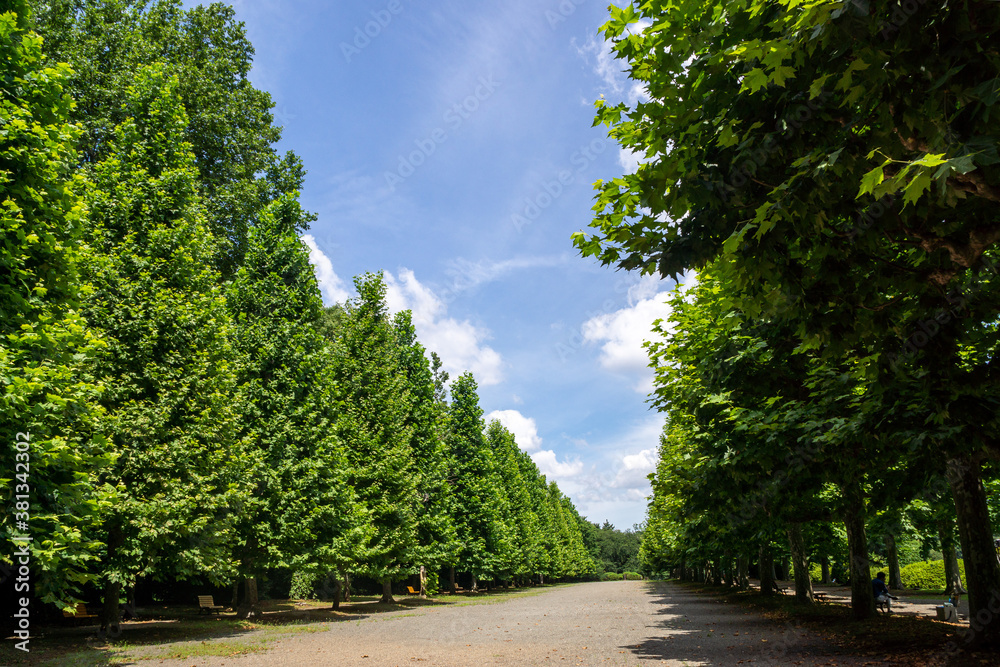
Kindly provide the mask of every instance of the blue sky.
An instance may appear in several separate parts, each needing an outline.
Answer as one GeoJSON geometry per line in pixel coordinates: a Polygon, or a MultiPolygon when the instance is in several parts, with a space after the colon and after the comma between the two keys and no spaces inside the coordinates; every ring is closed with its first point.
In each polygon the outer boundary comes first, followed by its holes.
{"type": "Polygon", "coordinates": [[[606,19],[606,4],[589,0],[510,0],[506,2],[246,0],[233,3],[256,49],[253,82],[273,95],[277,120],[285,129],[282,147],[300,154],[309,172],[301,201],[319,216],[306,238],[328,304],[352,295],[351,277],[367,271],[386,271],[392,309],[411,308],[421,342],[441,355],[453,377],[468,369],[478,377],[483,410],[508,425],[542,470],[569,495],[585,517],[625,528],[643,520],[662,419],[645,402],[652,378],[641,345],[654,319],[669,314],[663,300],[674,283],[615,272],[578,257],[569,238],[591,220],[592,182],[617,176],[635,165],[592,121],[594,99],[633,100],[640,93],[628,84],[597,32],[606,19]]]}

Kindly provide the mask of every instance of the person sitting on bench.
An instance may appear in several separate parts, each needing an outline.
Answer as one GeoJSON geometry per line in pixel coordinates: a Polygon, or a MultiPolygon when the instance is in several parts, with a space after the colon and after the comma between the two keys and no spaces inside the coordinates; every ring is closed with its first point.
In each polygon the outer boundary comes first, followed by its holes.
{"type": "Polygon", "coordinates": [[[891,600],[898,600],[898,597],[891,595],[885,583],[886,574],[880,571],[872,582],[874,595],[876,603],[884,606],[886,613],[891,613],[891,600]]]}

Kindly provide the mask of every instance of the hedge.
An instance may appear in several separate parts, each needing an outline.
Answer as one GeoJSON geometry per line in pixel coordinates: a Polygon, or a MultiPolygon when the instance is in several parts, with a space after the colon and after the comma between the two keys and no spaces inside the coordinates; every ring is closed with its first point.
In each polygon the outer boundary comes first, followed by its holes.
{"type": "MultiPolygon", "coordinates": [[[[914,563],[901,568],[901,576],[904,587],[910,589],[944,589],[946,584],[944,564],[943,560],[914,563]]],[[[960,559],[958,563],[962,581],[965,581],[964,561],[960,559]]]]}

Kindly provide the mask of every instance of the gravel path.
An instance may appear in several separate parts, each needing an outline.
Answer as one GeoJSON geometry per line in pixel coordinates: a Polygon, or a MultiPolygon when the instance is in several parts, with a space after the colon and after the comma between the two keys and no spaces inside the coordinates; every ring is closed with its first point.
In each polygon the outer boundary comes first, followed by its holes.
{"type": "Polygon", "coordinates": [[[666,583],[632,582],[589,583],[551,589],[534,596],[510,599],[496,604],[456,605],[374,615],[361,620],[329,624],[329,631],[284,638],[267,652],[237,657],[156,661],[165,667],[230,667],[340,665],[430,665],[463,667],[476,665],[641,665],[651,661],[666,665],[849,665],[865,663],[836,654],[836,650],[816,634],[789,625],[784,627],[734,605],[703,597],[666,583]]]}

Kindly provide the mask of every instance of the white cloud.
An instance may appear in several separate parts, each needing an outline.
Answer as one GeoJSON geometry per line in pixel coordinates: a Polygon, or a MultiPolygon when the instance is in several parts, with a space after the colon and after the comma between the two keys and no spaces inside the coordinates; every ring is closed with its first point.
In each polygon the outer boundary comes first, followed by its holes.
{"type": "MultiPolygon", "coordinates": [[[[596,35],[592,35],[583,46],[576,47],[578,54],[592,65],[594,73],[600,78],[605,88],[604,94],[618,96],[624,93],[627,102],[633,106],[641,99],[648,99],[647,91],[641,82],[632,80],[629,77],[627,61],[616,58],[612,42],[600,39],[596,35]]],[[[630,32],[634,33],[643,31],[650,26],[651,22],[644,20],[630,28],[630,32]]]]}
{"type": "Polygon", "coordinates": [[[416,279],[413,271],[403,268],[396,277],[388,272],[384,273],[387,289],[387,305],[390,311],[397,312],[407,309],[411,310],[414,325],[421,343],[430,351],[438,352],[446,369],[454,378],[466,371],[471,371],[481,386],[496,385],[503,379],[503,362],[500,354],[485,344],[490,335],[488,330],[476,326],[467,320],[461,321],[447,317],[447,305],[434,292],[416,279]]]}
{"type": "Polygon", "coordinates": [[[498,421],[513,434],[520,448],[527,452],[532,452],[541,448],[542,440],[538,434],[537,425],[534,419],[525,416],[516,410],[496,410],[485,416],[485,420],[487,424],[494,420],[498,421]]]}
{"type": "Polygon", "coordinates": [[[633,424],[624,432],[605,442],[585,445],[588,449],[605,451],[606,455],[601,462],[586,466],[585,470],[573,476],[557,480],[561,489],[571,497],[583,516],[594,522],[600,523],[607,519],[623,530],[643,521],[648,498],[652,493],[648,475],[655,470],[658,457],[658,447],[664,423],[664,416],[657,414],[633,424]]]}
{"type": "Polygon", "coordinates": [[[319,287],[325,303],[329,304],[346,302],[350,295],[346,289],[344,283],[334,270],[332,262],[328,256],[319,248],[315,239],[312,235],[302,235],[301,239],[309,249],[310,263],[313,265],[319,287]]]}
{"type": "MultiPolygon", "coordinates": [[[[672,310],[667,302],[670,294],[675,285],[673,281],[664,281],[655,276],[644,276],[640,282],[630,288],[628,294],[628,306],[616,311],[595,316],[586,321],[582,327],[584,342],[601,344],[600,362],[604,368],[617,374],[635,376],[638,380],[636,391],[647,393],[652,390],[653,372],[648,366],[649,362],[647,350],[643,346],[645,341],[662,340],[662,336],[652,333],[653,321],[668,318],[672,310]]],[[[682,290],[688,289],[695,279],[692,274],[682,279],[682,290]]]]}
{"type": "Polygon", "coordinates": [[[578,459],[570,461],[560,462],[554,450],[544,450],[533,453],[531,457],[541,473],[551,481],[556,481],[564,493],[566,481],[581,474],[584,469],[584,463],[578,459]]]}
{"type": "Polygon", "coordinates": [[[648,490],[648,475],[655,470],[657,459],[657,449],[649,448],[634,454],[623,456],[621,460],[621,464],[611,485],[615,488],[640,492],[642,496],[646,495],[639,490],[648,490]]]}
{"type": "Polygon", "coordinates": [[[618,162],[626,174],[632,174],[637,171],[642,157],[642,153],[632,151],[625,148],[619,148],[619,155],[618,162]]]}
{"type": "Polygon", "coordinates": [[[636,389],[645,393],[652,389],[653,372],[648,367],[649,362],[647,352],[643,346],[644,342],[658,337],[651,332],[654,320],[668,318],[671,308],[666,302],[669,290],[660,288],[661,281],[647,277],[629,290],[629,306],[613,312],[598,315],[585,322],[582,328],[583,337],[586,342],[601,344],[600,362],[605,369],[618,374],[634,376],[641,378],[636,389]]]}

